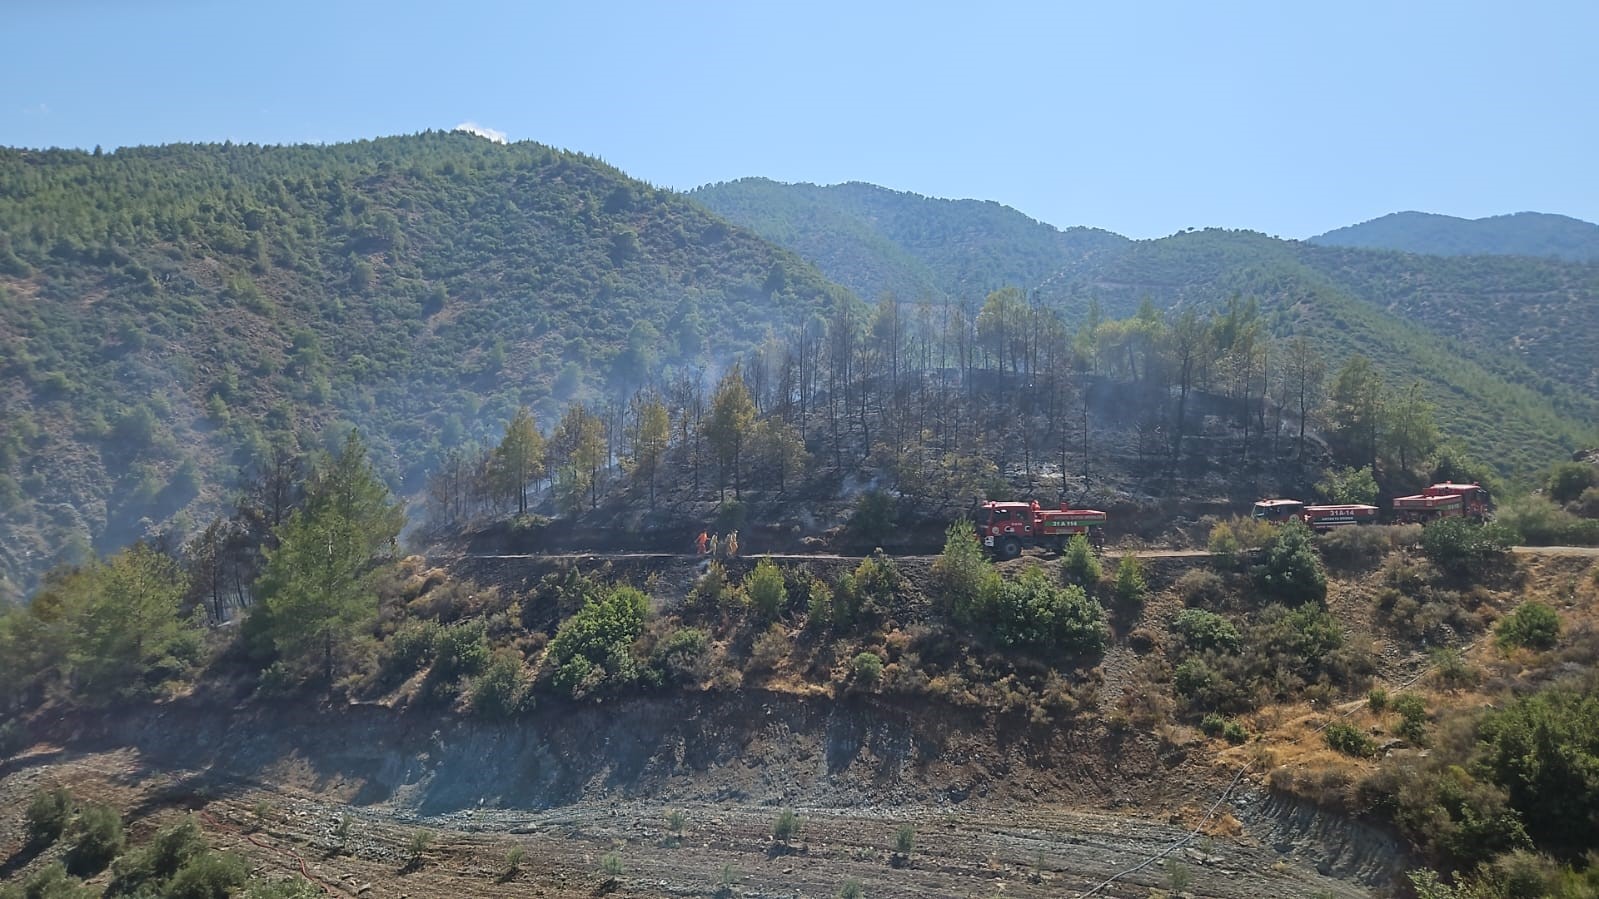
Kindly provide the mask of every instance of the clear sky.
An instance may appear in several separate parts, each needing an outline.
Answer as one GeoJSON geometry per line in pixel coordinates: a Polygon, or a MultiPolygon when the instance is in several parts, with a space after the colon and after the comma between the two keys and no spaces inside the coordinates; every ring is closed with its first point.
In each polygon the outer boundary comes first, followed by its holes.
{"type": "Polygon", "coordinates": [[[200,2],[196,0],[20,0],[0,5],[0,145],[92,147],[187,141],[326,142],[475,124],[509,135],[590,153],[652,183],[681,189],[750,175],[820,183],[859,180],[935,196],[993,199],[1058,226],[1094,225],[1140,238],[1190,227],[1244,227],[1299,238],[1406,208],[1472,217],[1535,209],[1599,221],[1595,93],[1599,85],[1599,2],[1096,3],[658,2],[200,2]]]}

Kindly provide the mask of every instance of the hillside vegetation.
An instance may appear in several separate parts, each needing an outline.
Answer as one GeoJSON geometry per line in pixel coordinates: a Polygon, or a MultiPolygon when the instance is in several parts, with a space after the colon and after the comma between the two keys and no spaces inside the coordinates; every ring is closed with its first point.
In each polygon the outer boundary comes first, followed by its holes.
{"type": "Polygon", "coordinates": [[[1129,315],[1147,298],[1158,307],[1217,308],[1235,295],[1257,300],[1274,336],[1310,336],[1335,356],[1367,355],[1392,382],[1421,381],[1439,407],[1440,428],[1509,474],[1524,474],[1591,442],[1599,408],[1593,396],[1599,365],[1585,347],[1599,345],[1599,270],[1590,264],[1519,258],[1436,258],[1306,245],[1248,232],[1208,230],[1137,243],[1086,229],[1058,230],[995,204],[953,203],[858,184],[826,188],[750,179],[700,188],[691,196],[723,215],[815,261],[827,276],[867,297],[882,289],[926,291],[915,296],[970,298],[968,284],[1009,284],[1032,292],[1076,322],[1086,318],[1093,303],[1109,315],[1129,315]]]}
{"type": "Polygon", "coordinates": [[[665,364],[703,365],[756,343],[768,327],[803,320],[840,294],[807,264],[674,195],[626,177],[595,159],[526,142],[505,146],[461,134],[430,134],[330,146],[176,146],[95,152],[0,150],[0,460],[0,592],[21,592],[54,561],[78,562],[158,530],[185,530],[221,506],[240,468],[270,469],[275,452],[338,444],[347,425],[360,426],[388,478],[414,486],[448,449],[495,431],[524,403],[550,424],[568,401],[606,396],[655,376],[665,364]]]}
{"type": "Polygon", "coordinates": [[[1445,256],[1482,255],[1514,255],[1536,257],[1556,257],[1569,260],[1599,261],[1599,225],[1561,215],[1527,212],[1481,218],[1473,220],[1444,215],[1407,211],[1387,215],[1310,238],[1309,242],[1317,245],[1392,250],[1409,253],[1445,256]]]}

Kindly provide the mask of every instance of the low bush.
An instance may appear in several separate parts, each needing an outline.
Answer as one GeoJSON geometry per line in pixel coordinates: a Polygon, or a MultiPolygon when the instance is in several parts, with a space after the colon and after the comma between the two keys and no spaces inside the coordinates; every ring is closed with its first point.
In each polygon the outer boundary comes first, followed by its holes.
{"type": "Polygon", "coordinates": [[[1101,565],[1086,537],[1078,533],[1069,540],[1060,561],[1061,574],[1068,582],[1090,590],[1097,585],[1103,576],[1101,565]]]}
{"type": "Polygon", "coordinates": [[[1227,595],[1226,584],[1222,577],[1211,571],[1197,568],[1188,571],[1178,578],[1175,585],[1176,593],[1186,606],[1216,608],[1223,605],[1227,595]]]}
{"type": "Polygon", "coordinates": [[[1132,555],[1124,555],[1118,564],[1114,585],[1114,596],[1119,607],[1124,610],[1135,610],[1142,606],[1148,593],[1148,586],[1140,561],[1132,555]]]}
{"type": "Polygon", "coordinates": [[[1241,645],[1241,637],[1236,627],[1226,617],[1201,609],[1186,609],[1177,615],[1172,624],[1172,630],[1182,638],[1185,646],[1194,651],[1203,652],[1236,653],[1241,645]]]}
{"type": "Polygon", "coordinates": [[[851,662],[851,673],[856,683],[868,688],[875,686],[882,678],[884,663],[882,657],[875,653],[870,651],[857,654],[851,662]]]}
{"type": "Polygon", "coordinates": [[[1396,545],[1396,531],[1408,530],[1407,526],[1392,527],[1382,526],[1347,526],[1333,529],[1315,538],[1317,546],[1328,563],[1346,570],[1364,570],[1380,562],[1396,545]]]}
{"type": "Polygon", "coordinates": [[[1263,562],[1253,568],[1254,580],[1259,588],[1268,595],[1289,603],[1322,602],[1326,593],[1326,575],[1319,558],[1311,546],[1312,533],[1307,526],[1295,521],[1282,526],[1274,537],[1265,545],[1263,562]]]}
{"type": "Polygon", "coordinates": [[[1211,555],[1214,564],[1223,569],[1232,569],[1237,567],[1240,557],[1241,547],[1239,539],[1233,527],[1227,522],[1219,522],[1212,526],[1207,542],[1207,548],[1211,555]]]}
{"type": "Polygon", "coordinates": [[[95,803],[83,807],[72,827],[73,843],[65,855],[65,861],[69,872],[79,876],[90,876],[102,870],[121,853],[125,845],[125,837],[120,817],[114,809],[107,805],[95,803]]]}
{"type": "Polygon", "coordinates": [[[25,824],[30,845],[41,848],[53,844],[66,830],[71,820],[73,809],[73,800],[70,792],[63,787],[36,792],[25,809],[25,824]]]}
{"type": "Polygon", "coordinates": [[[1481,573],[1502,560],[1515,538],[1514,532],[1500,523],[1479,524],[1464,519],[1456,518],[1431,524],[1424,529],[1420,545],[1424,554],[1441,568],[1455,574],[1481,573]]]}
{"type": "Polygon", "coordinates": [[[521,711],[528,696],[532,677],[520,653],[511,648],[503,648],[494,652],[480,675],[472,681],[468,694],[469,705],[475,713],[492,718],[509,718],[521,711]]]}
{"type": "Polygon", "coordinates": [[[782,611],[787,599],[786,585],[782,572],[770,558],[761,558],[744,581],[744,593],[748,596],[752,611],[759,619],[767,621],[775,619],[782,611]]]}
{"type": "Polygon", "coordinates": [[[658,672],[663,683],[680,685],[697,684],[709,674],[711,646],[709,637],[705,631],[695,628],[679,628],[671,632],[653,648],[650,658],[650,666],[658,672]]]}
{"type": "Polygon", "coordinates": [[[1323,733],[1326,744],[1331,748],[1341,753],[1360,758],[1369,758],[1375,754],[1376,748],[1372,740],[1358,729],[1346,722],[1336,721],[1327,726],[1323,733]]]}
{"type": "Polygon", "coordinates": [[[1538,650],[1547,650],[1553,648],[1557,642],[1561,631],[1561,623],[1558,613],[1552,608],[1540,602],[1530,601],[1522,604],[1512,613],[1501,620],[1495,630],[1497,644],[1503,649],[1522,647],[1538,650]]]}
{"type": "Polygon", "coordinates": [[[773,839],[785,845],[800,833],[802,826],[802,821],[792,809],[782,809],[775,819],[771,831],[773,839]]]}

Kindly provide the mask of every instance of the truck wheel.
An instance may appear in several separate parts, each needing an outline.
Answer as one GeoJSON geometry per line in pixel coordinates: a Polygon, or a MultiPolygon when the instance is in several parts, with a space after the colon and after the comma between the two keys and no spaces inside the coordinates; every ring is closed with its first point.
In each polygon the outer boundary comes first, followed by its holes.
{"type": "Polygon", "coordinates": [[[999,546],[999,554],[1001,559],[1008,560],[1017,558],[1021,553],[1021,546],[1018,540],[1012,536],[1002,541],[999,546]]]}

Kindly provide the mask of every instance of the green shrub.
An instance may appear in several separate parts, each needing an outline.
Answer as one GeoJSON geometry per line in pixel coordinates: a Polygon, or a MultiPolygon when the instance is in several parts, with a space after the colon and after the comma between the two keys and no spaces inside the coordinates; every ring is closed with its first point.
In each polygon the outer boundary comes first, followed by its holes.
{"type": "Polygon", "coordinates": [[[433,653],[434,659],[429,678],[440,683],[452,683],[462,677],[478,673],[488,663],[490,653],[485,624],[482,620],[459,621],[444,627],[436,634],[433,653]]]}
{"type": "Polygon", "coordinates": [[[1201,609],[1186,609],[1173,620],[1172,630],[1180,636],[1187,647],[1196,651],[1213,651],[1221,653],[1237,653],[1241,647],[1241,637],[1236,627],[1226,617],[1201,609]]]}
{"type": "Polygon", "coordinates": [[[1599,694],[1555,687],[1515,701],[1485,717],[1478,728],[1482,770],[1507,791],[1509,804],[1522,814],[1528,833],[1538,845],[1572,858],[1591,847],[1595,810],[1599,808],[1599,694]]]}
{"type": "Polygon", "coordinates": [[[1372,712],[1380,714],[1388,707],[1389,701],[1389,696],[1387,690],[1379,686],[1374,686],[1368,692],[1368,707],[1372,712]]]}
{"type": "Polygon", "coordinates": [[[1085,535],[1077,534],[1069,540],[1060,561],[1062,575],[1068,582],[1089,589],[1097,586],[1102,577],[1102,567],[1085,535]]]}
{"type": "Polygon", "coordinates": [[[1201,731],[1208,736],[1219,736],[1225,728],[1227,718],[1218,713],[1210,712],[1205,715],[1201,721],[1200,726],[1201,731]]]}
{"type": "Polygon", "coordinates": [[[772,828],[772,835],[773,839],[785,845],[800,833],[802,826],[801,820],[792,809],[782,809],[775,819],[772,828]]]}
{"type": "Polygon", "coordinates": [[[610,852],[603,856],[601,860],[601,871],[609,877],[613,878],[622,876],[625,872],[624,864],[620,855],[615,852],[610,852]]]}
{"type": "Polygon", "coordinates": [[[746,578],[744,584],[744,592],[748,597],[753,611],[759,619],[769,621],[775,619],[781,612],[787,598],[786,586],[782,572],[770,558],[762,558],[746,578]]]}
{"type": "Polygon", "coordinates": [[[1224,569],[1232,569],[1237,567],[1241,550],[1240,542],[1234,529],[1228,522],[1222,521],[1213,525],[1208,536],[1207,547],[1215,564],[1224,569]]]}
{"type": "Polygon", "coordinates": [[[632,587],[618,586],[590,599],[577,613],[562,623],[549,646],[548,661],[555,671],[554,684],[557,689],[575,697],[602,688],[615,690],[631,685],[638,677],[637,663],[632,654],[632,645],[643,629],[648,610],[648,597],[632,587]]]}
{"type": "Polygon", "coordinates": [[[531,681],[531,676],[520,653],[513,649],[505,648],[493,653],[481,675],[474,680],[469,690],[469,705],[475,713],[493,718],[510,718],[522,709],[531,681]]]}
{"type": "Polygon", "coordinates": [[[1323,557],[1330,563],[1346,569],[1363,569],[1371,567],[1381,561],[1394,546],[1394,529],[1385,526],[1371,525],[1338,527],[1318,536],[1316,543],[1323,557]]]}
{"type": "Polygon", "coordinates": [[[1423,746],[1427,743],[1426,726],[1429,720],[1425,701],[1417,694],[1399,694],[1392,699],[1392,707],[1401,717],[1401,722],[1397,731],[1399,735],[1414,745],[1423,746]]]}
{"type": "Polygon", "coordinates": [[[392,683],[407,678],[431,662],[436,644],[443,627],[434,621],[407,621],[384,641],[381,669],[386,680],[392,683]]]}
{"type": "Polygon", "coordinates": [[[100,895],[100,891],[92,889],[71,878],[62,864],[58,862],[46,866],[18,886],[0,886],[0,899],[91,899],[100,895]]]}
{"type": "Polygon", "coordinates": [[[1372,740],[1358,729],[1344,722],[1336,721],[1327,726],[1323,733],[1326,743],[1330,748],[1347,755],[1362,758],[1368,758],[1375,755],[1376,747],[1372,740]]]}
{"type": "Polygon", "coordinates": [[[1175,585],[1176,592],[1186,606],[1215,607],[1221,606],[1226,598],[1226,585],[1222,578],[1213,571],[1195,568],[1188,571],[1178,578],[1175,585]]]}
{"type": "Polygon", "coordinates": [[[108,805],[95,803],[83,806],[72,829],[74,840],[65,857],[68,871],[79,876],[90,876],[102,870],[121,853],[125,845],[125,838],[120,815],[108,805]]]}
{"type": "Polygon", "coordinates": [[[248,880],[248,869],[243,858],[233,853],[204,852],[179,869],[166,886],[163,896],[169,899],[227,899],[248,880]]]}
{"type": "Polygon", "coordinates": [[[207,853],[208,848],[201,830],[191,817],[186,817],[182,822],[159,830],[145,845],[128,853],[117,862],[113,892],[134,894],[145,884],[157,884],[172,878],[185,866],[207,853]]]}
{"type": "Polygon", "coordinates": [[[1558,614],[1553,608],[1536,601],[1529,601],[1522,604],[1512,613],[1501,620],[1495,630],[1497,644],[1504,649],[1523,647],[1538,650],[1548,650],[1555,646],[1561,632],[1561,622],[1558,614]]]}
{"type": "Polygon", "coordinates": [[[1336,468],[1327,470],[1314,487],[1326,502],[1336,504],[1374,504],[1377,500],[1379,489],[1371,467],[1367,466],[1360,468],[1336,468]]]}
{"type": "Polygon", "coordinates": [[[875,686],[881,680],[884,663],[882,657],[875,653],[867,651],[856,654],[851,663],[851,672],[856,682],[867,687],[875,686]]]}
{"type": "Polygon", "coordinates": [[[897,516],[895,500],[886,491],[870,490],[860,495],[857,499],[854,510],[846,525],[847,531],[852,539],[858,543],[876,546],[895,533],[897,516]]]}
{"type": "Polygon", "coordinates": [[[897,829],[895,837],[895,850],[902,855],[909,855],[913,849],[916,830],[913,825],[905,824],[897,829]]]}
{"type": "Polygon", "coordinates": [[[958,619],[963,612],[977,606],[983,594],[999,577],[983,550],[972,522],[957,519],[946,531],[946,540],[942,552],[932,567],[934,601],[947,613],[958,619]]]}
{"type": "Polygon", "coordinates": [[[650,664],[659,674],[663,683],[672,684],[695,684],[703,680],[708,674],[711,647],[709,637],[704,630],[693,628],[680,628],[671,632],[655,646],[651,654],[650,664]]]}
{"type": "Polygon", "coordinates": [[[864,891],[862,884],[858,881],[853,879],[847,879],[842,885],[837,895],[839,899],[863,899],[864,891]]]}
{"type": "Polygon", "coordinates": [[[1223,738],[1232,745],[1241,745],[1249,739],[1249,733],[1240,722],[1234,719],[1228,719],[1225,724],[1222,731],[1223,738]]]}
{"type": "Polygon", "coordinates": [[[1480,572],[1502,559],[1514,540],[1514,534],[1498,523],[1478,524],[1458,517],[1430,524],[1424,529],[1420,545],[1424,554],[1442,569],[1458,574],[1480,572]]]}
{"type": "Polygon", "coordinates": [[[34,794],[25,811],[25,823],[30,845],[37,847],[45,847],[54,843],[65,831],[70,822],[73,809],[73,800],[69,791],[61,787],[46,790],[42,790],[34,794]]]}
{"type": "Polygon", "coordinates": [[[1554,503],[1565,504],[1577,499],[1584,491],[1599,486],[1599,466],[1581,462],[1566,462],[1556,465],[1547,478],[1546,485],[1549,497],[1554,503]]]}
{"type": "Polygon", "coordinates": [[[1029,565],[1015,580],[995,580],[979,599],[979,605],[963,618],[968,624],[985,629],[988,637],[1003,646],[1011,647],[1052,659],[1081,656],[1100,651],[1109,637],[1103,608],[1076,585],[1062,586],[1049,577],[1041,566],[1029,565]]]}
{"type": "Polygon", "coordinates": [[[1125,609],[1136,609],[1142,605],[1148,593],[1148,587],[1140,560],[1131,555],[1125,555],[1120,559],[1114,584],[1114,592],[1118,605],[1125,609]]]}
{"type": "Polygon", "coordinates": [[[1319,559],[1311,546],[1312,532],[1302,523],[1294,521],[1281,527],[1264,548],[1264,562],[1254,568],[1254,578],[1260,589],[1270,596],[1292,603],[1321,602],[1326,596],[1326,576],[1319,559]]]}

